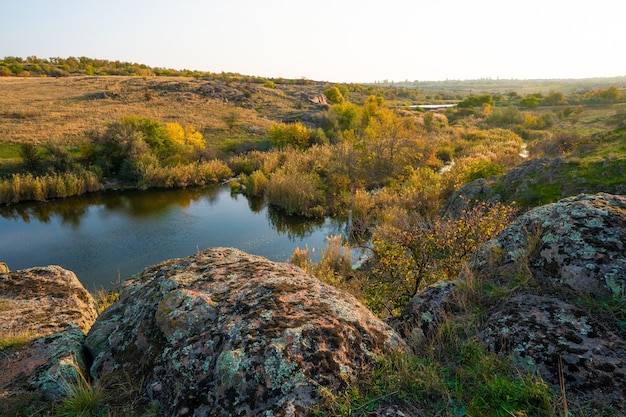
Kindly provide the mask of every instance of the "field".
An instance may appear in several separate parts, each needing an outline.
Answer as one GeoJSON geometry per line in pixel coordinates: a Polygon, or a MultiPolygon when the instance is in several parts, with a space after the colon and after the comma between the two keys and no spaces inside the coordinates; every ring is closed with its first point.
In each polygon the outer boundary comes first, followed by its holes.
{"type": "Polygon", "coordinates": [[[80,77],[34,78],[0,77],[0,143],[25,143],[44,144],[50,142],[59,142],[77,144],[84,141],[85,132],[102,129],[108,124],[124,116],[134,115],[158,120],[162,123],[177,122],[183,125],[192,125],[207,135],[221,139],[262,134],[266,132],[272,120],[294,117],[316,106],[308,98],[322,93],[324,85],[300,86],[297,91],[290,85],[278,85],[274,88],[265,87],[261,84],[198,79],[186,77],[80,77]],[[235,121],[239,129],[229,128],[228,119],[235,121]]]}

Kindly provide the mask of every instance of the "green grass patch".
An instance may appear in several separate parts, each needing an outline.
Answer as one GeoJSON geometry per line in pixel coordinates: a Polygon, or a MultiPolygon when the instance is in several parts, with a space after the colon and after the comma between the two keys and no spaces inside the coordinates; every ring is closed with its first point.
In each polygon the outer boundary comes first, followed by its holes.
{"type": "Polygon", "coordinates": [[[20,159],[20,155],[19,151],[20,145],[13,143],[0,143],[0,159],[7,160],[20,159]]]}
{"type": "Polygon", "coordinates": [[[553,416],[552,395],[547,385],[539,376],[522,372],[513,366],[507,358],[486,352],[475,339],[458,344],[453,355],[451,351],[438,358],[422,358],[412,354],[393,354],[379,358],[374,368],[364,375],[358,383],[350,386],[340,394],[334,394],[327,390],[321,390],[323,405],[313,411],[315,416],[365,416],[385,406],[395,405],[402,409],[421,410],[419,415],[456,416],[461,415],[507,417],[513,415],[532,417],[553,416]]]}

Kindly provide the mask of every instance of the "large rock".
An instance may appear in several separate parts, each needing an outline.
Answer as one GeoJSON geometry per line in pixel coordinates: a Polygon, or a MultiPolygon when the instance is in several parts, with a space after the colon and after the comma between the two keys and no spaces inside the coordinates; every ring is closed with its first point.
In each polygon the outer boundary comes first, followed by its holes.
{"type": "Polygon", "coordinates": [[[450,315],[451,311],[455,310],[454,293],[458,285],[458,281],[442,281],[428,287],[411,299],[400,316],[388,319],[388,322],[403,338],[409,342],[409,346],[416,347],[420,345],[431,338],[440,326],[450,315]]]}
{"type": "Polygon", "coordinates": [[[95,302],[90,293],[86,291],[73,273],[57,266],[49,266],[26,269],[12,272],[0,273],[0,331],[3,336],[24,339],[24,343],[3,351],[0,355],[0,403],[14,395],[32,394],[41,395],[54,399],[60,397],[64,392],[64,385],[76,381],[80,372],[87,373],[87,367],[82,344],[86,333],[96,319],[95,302]]]}
{"type": "Polygon", "coordinates": [[[507,288],[512,297],[496,305],[489,313],[480,338],[491,350],[510,352],[518,363],[539,371],[545,380],[557,384],[561,371],[568,392],[579,401],[594,400],[626,410],[626,324],[622,318],[626,284],[626,197],[606,194],[574,196],[530,211],[473,255],[470,268],[475,275],[507,288]],[[608,305],[617,305],[617,313],[606,313],[608,305]],[[560,357],[562,368],[558,364],[560,357]]]}
{"type": "Polygon", "coordinates": [[[561,374],[569,400],[578,404],[596,402],[626,411],[626,322],[623,317],[626,300],[626,197],[606,194],[573,197],[530,210],[474,254],[458,281],[431,286],[414,298],[400,317],[392,319],[391,323],[414,347],[436,334],[440,324],[446,320],[465,320],[458,315],[473,314],[479,309],[481,316],[478,338],[489,351],[509,353],[517,364],[537,373],[558,389],[561,374]],[[466,307],[459,306],[458,300],[465,300],[466,307]]]}
{"type": "Polygon", "coordinates": [[[586,296],[617,297],[625,298],[626,290],[626,197],[600,193],[596,195],[582,195],[564,199],[559,202],[534,209],[525,214],[475,254],[472,261],[474,268],[480,268],[493,264],[494,254],[498,254],[500,277],[507,280],[509,274],[516,271],[519,275],[525,271],[531,275],[535,284],[560,291],[571,292],[574,297],[586,296]]]}
{"type": "Polygon", "coordinates": [[[599,404],[610,404],[626,411],[626,341],[621,334],[595,318],[582,308],[555,298],[525,294],[513,297],[492,311],[479,336],[491,352],[507,351],[513,353],[514,362],[529,370],[539,372],[547,382],[559,387],[561,374],[567,390],[577,402],[595,402],[599,404]]]}
{"type": "Polygon", "coordinates": [[[336,392],[357,379],[359,373],[372,364],[376,355],[396,349],[406,350],[405,345],[392,329],[376,318],[352,297],[323,284],[292,265],[276,263],[232,249],[217,248],[207,250],[189,258],[170,260],[147,269],[123,288],[120,300],[101,315],[89,333],[86,343],[94,358],[92,374],[96,379],[122,371],[135,380],[143,380],[152,399],[157,401],[166,415],[187,416],[241,416],[245,415],[286,416],[307,415],[307,409],[318,401],[320,386],[336,392]]]}

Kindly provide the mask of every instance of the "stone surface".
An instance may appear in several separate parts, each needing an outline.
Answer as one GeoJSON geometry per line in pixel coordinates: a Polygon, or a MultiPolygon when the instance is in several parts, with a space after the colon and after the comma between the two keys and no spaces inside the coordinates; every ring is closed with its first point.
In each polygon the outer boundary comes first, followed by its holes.
{"type": "MultiPolygon", "coordinates": [[[[574,403],[608,405],[626,412],[626,321],[624,315],[626,276],[626,197],[600,193],[596,195],[581,195],[530,210],[476,252],[456,283],[445,283],[427,289],[413,299],[400,317],[392,319],[390,323],[414,347],[433,335],[443,318],[459,321],[465,313],[455,302],[465,296],[459,291],[472,291],[465,294],[480,304],[481,324],[478,328],[479,338],[490,351],[509,353],[518,365],[537,372],[558,391],[560,372],[564,378],[568,399],[574,403]]],[[[476,312],[470,308],[469,314],[476,312]]]]}
{"type": "Polygon", "coordinates": [[[64,269],[58,266],[47,266],[26,269],[0,274],[0,301],[6,306],[0,310],[0,330],[6,333],[24,331],[32,332],[33,338],[44,336],[64,329],[69,325],[73,325],[86,333],[93,323],[96,317],[95,304],[93,297],[82,285],[73,272],[64,269]]]}
{"type": "Polygon", "coordinates": [[[144,381],[151,398],[159,402],[166,415],[223,416],[249,415],[280,416],[306,415],[306,409],[317,402],[319,386],[336,392],[352,382],[373,362],[375,355],[407,347],[391,328],[376,318],[352,297],[322,283],[293,266],[274,262],[233,249],[217,248],[201,252],[192,257],[167,261],[147,269],[123,288],[120,300],[101,315],[89,333],[86,343],[94,359],[92,375],[97,378],[123,371],[135,379],[144,381]]]}
{"type": "Polygon", "coordinates": [[[538,285],[551,287],[557,291],[571,291],[574,296],[612,296],[624,298],[626,293],[626,197],[600,193],[596,195],[580,195],[531,210],[522,216],[512,225],[474,254],[472,264],[477,268],[489,265],[497,252],[501,270],[505,271],[503,279],[507,279],[506,274],[520,268],[528,270],[538,285]]]}
{"type": "Polygon", "coordinates": [[[3,262],[0,262],[0,273],[3,273],[10,272],[10,270],[7,264],[3,262]]]}
{"type": "Polygon", "coordinates": [[[453,295],[458,283],[457,281],[444,281],[429,286],[411,300],[400,316],[389,319],[388,322],[403,338],[409,342],[409,346],[418,346],[424,341],[432,337],[439,325],[449,316],[449,312],[454,309],[454,305],[453,295]]]}
{"type": "Polygon", "coordinates": [[[579,402],[596,402],[600,404],[610,404],[626,411],[626,341],[623,334],[610,329],[606,324],[594,319],[588,312],[581,308],[555,298],[532,295],[521,295],[508,300],[491,313],[480,335],[481,340],[493,352],[507,351],[513,353],[515,361],[526,369],[539,372],[546,381],[559,387],[559,375],[562,368],[567,392],[579,402]]]}
{"type": "Polygon", "coordinates": [[[26,343],[0,351],[0,402],[13,396],[31,393],[54,399],[60,397],[64,392],[64,384],[74,382],[81,372],[86,373],[87,367],[82,344],[86,333],[96,318],[95,302],[91,294],[86,291],[73,273],[57,266],[49,266],[21,270],[0,274],[0,331],[4,337],[19,337],[24,339],[26,343]]]}
{"type": "Polygon", "coordinates": [[[539,371],[545,380],[558,385],[559,368],[558,357],[562,359],[566,390],[578,403],[593,400],[626,410],[626,323],[622,317],[625,298],[626,266],[626,197],[606,194],[574,196],[531,210],[474,254],[469,266],[475,275],[507,289],[511,295],[501,303],[495,304],[488,314],[481,338],[492,350],[510,352],[518,363],[539,371]],[[617,306],[617,313],[607,313],[607,303],[617,306]]]}

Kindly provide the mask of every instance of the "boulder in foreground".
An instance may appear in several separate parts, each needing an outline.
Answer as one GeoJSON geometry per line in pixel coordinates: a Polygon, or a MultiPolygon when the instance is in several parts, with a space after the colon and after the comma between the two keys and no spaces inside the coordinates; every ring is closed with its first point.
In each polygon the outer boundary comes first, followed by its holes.
{"type": "Polygon", "coordinates": [[[356,380],[359,374],[373,364],[375,356],[396,349],[405,350],[406,346],[393,330],[375,317],[354,298],[324,284],[294,266],[274,262],[233,249],[213,248],[187,258],[170,260],[146,269],[141,275],[126,283],[119,301],[101,315],[89,333],[86,343],[94,359],[92,374],[96,379],[120,372],[128,373],[134,380],[143,380],[151,399],[157,401],[166,415],[188,416],[238,416],[249,415],[288,416],[307,415],[306,409],[318,403],[320,386],[337,392],[356,380]]]}
{"type": "Polygon", "coordinates": [[[85,335],[96,318],[95,301],[78,280],[74,273],[57,266],[47,266],[0,273],[0,331],[4,337],[19,339],[25,341],[1,352],[0,357],[0,402],[14,395],[41,395],[55,400],[64,394],[64,383],[74,382],[81,372],[87,373],[83,345],[85,335]]]}

